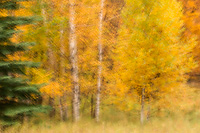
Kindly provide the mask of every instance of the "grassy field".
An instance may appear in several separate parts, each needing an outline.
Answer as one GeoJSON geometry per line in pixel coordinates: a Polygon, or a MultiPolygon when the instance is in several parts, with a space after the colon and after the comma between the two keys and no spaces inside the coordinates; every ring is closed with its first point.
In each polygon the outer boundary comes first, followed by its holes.
{"type": "Polygon", "coordinates": [[[200,119],[199,117],[195,118],[189,117],[183,117],[169,118],[165,117],[167,118],[153,118],[148,121],[146,121],[142,126],[139,122],[139,120],[135,121],[130,121],[125,119],[118,121],[113,120],[111,121],[103,121],[103,120],[99,123],[97,123],[93,120],[83,119],[79,122],[77,123],[73,123],[72,121],[62,122],[57,121],[59,120],[54,120],[44,119],[43,121],[39,120],[28,122],[26,124],[26,122],[22,125],[16,125],[6,129],[4,133],[199,133],[200,131],[200,119]]]}
{"type": "Polygon", "coordinates": [[[27,124],[27,123],[22,126],[17,126],[10,128],[5,131],[5,133],[18,133],[16,132],[23,133],[199,133],[200,131],[200,127],[199,123],[200,121],[193,121],[185,120],[184,118],[181,118],[177,119],[153,120],[148,122],[142,126],[138,123],[133,123],[125,121],[115,122],[117,123],[106,122],[96,123],[91,120],[86,120],[78,122],[80,123],[73,124],[70,122],[62,123],[58,123],[46,122],[35,125],[36,124],[27,124]]]}

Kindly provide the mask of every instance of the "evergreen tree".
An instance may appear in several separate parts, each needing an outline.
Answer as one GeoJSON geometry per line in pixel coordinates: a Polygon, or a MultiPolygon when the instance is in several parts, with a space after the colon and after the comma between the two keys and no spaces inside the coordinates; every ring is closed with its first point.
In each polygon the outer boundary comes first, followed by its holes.
{"type": "Polygon", "coordinates": [[[26,51],[34,43],[22,42],[17,44],[12,41],[13,35],[19,32],[16,28],[18,26],[32,23],[34,19],[26,17],[17,17],[13,15],[9,16],[10,15],[4,15],[10,12],[12,12],[20,8],[20,0],[1,0],[0,3],[0,117],[1,125],[10,125],[15,123],[21,119],[25,115],[27,116],[32,114],[35,111],[41,111],[41,106],[36,104],[37,102],[34,97],[39,97],[40,95],[38,90],[40,86],[30,84],[28,79],[21,78],[23,74],[24,76],[26,67],[35,67],[39,64],[35,63],[26,61],[11,61],[7,59],[8,55],[12,55],[18,51],[26,51]]]}

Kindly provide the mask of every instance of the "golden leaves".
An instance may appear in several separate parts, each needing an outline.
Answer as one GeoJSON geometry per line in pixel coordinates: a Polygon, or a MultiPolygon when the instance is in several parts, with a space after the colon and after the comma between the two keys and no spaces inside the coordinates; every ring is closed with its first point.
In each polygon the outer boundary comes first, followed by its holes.
{"type": "Polygon", "coordinates": [[[58,96],[62,96],[63,94],[63,90],[61,88],[59,83],[57,82],[50,82],[49,84],[45,86],[40,89],[41,92],[46,94],[52,97],[58,96]]]}
{"type": "Polygon", "coordinates": [[[127,3],[127,7],[124,11],[123,18],[126,20],[123,24],[119,37],[119,43],[116,48],[118,56],[114,59],[118,66],[114,68],[116,72],[120,73],[116,80],[121,80],[120,82],[116,82],[117,91],[122,95],[131,96],[136,92],[138,92],[135,94],[141,97],[141,90],[145,87],[145,97],[159,98],[166,94],[173,93],[176,86],[186,80],[184,74],[192,70],[195,63],[191,54],[190,54],[195,45],[196,45],[195,40],[188,40],[183,43],[181,39],[183,22],[181,19],[182,17],[181,6],[174,0],[167,1],[165,0],[155,1],[155,3],[148,1],[149,2],[137,5],[141,5],[137,7],[133,7],[131,3],[127,3]],[[145,9],[145,4],[151,6],[151,10],[145,9]],[[131,18],[135,18],[135,25],[132,24],[131,18]],[[138,12],[135,10],[143,10],[143,12],[138,12]],[[140,19],[137,19],[138,15],[140,19]],[[126,32],[129,30],[131,32],[126,32]]]}

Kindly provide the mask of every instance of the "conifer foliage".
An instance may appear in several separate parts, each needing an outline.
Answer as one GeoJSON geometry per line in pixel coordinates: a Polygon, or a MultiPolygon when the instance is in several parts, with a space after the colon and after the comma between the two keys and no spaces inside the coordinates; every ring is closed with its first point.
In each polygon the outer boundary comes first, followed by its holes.
{"type": "Polygon", "coordinates": [[[0,113],[1,125],[10,125],[15,123],[19,120],[23,118],[24,115],[28,116],[34,111],[41,111],[41,106],[36,105],[36,97],[40,96],[38,91],[39,85],[30,85],[29,80],[24,78],[25,72],[26,67],[35,67],[39,64],[35,63],[26,61],[16,60],[9,60],[8,57],[19,51],[26,51],[33,43],[24,42],[16,43],[13,38],[20,30],[17,30],[17,26],[29,24],[33,22],[33,18],[21,17],[17,17],[10,13],[20,8],[20,0],[1,0],[0,3],[0,113]]]}

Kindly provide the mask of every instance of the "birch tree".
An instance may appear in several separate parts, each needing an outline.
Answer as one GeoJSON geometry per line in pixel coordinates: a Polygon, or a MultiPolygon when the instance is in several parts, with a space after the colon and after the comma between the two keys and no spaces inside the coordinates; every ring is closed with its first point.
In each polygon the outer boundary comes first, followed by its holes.
{"type": "Polygon", "coordinates": [[[75,122],[79,120],[80,116],[79,112],[80,106],[80,99],[79,93],[80,95],[79,85],[78,68],[77,48],[76,31],[76,26],[75,22],[76,16],[75,8],[76,0],[69,0],[69,24],[70,30],[69,44],[70,56],[72,76],[73,94],[73,104],[72,102],[73,110],[73,119],[75,122]]]}
{"type": "Polygon", "coordinates": [[[97,122],[99,121],[100,105],[100,99],[102,84],[102,67],[103,51],[103,42],[102,38],[103,40],[102,34],[103,36],[103,20],[104,8],[105,0],[101,0],[100,5],[101,5],[100,9],[99,20],[99,39],[98,37],[99,41],[98,43],[99,59],[98,72],[97,87],[96,102],[95,118],[97,122]]]}

